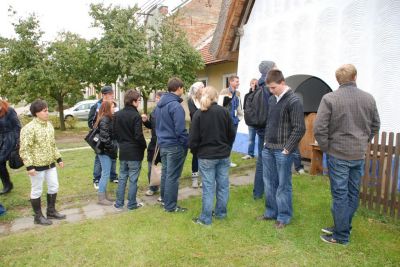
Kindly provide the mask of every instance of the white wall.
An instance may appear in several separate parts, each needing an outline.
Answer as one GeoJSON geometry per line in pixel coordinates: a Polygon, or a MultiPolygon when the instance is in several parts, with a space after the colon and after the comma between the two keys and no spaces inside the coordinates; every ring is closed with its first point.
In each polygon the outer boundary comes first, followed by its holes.
{"type": "MultiPolygon", "coordinates": [[[[250,18],[244,29],[244,34],[241,39],[240,46],[238,73],[241,83],[240,90],[242,94],[248,91],[251,78],[259,78],[258,65],[261,60],[273,60],[286,76],[297,74],[308,74],[317,76],[329,84],[334,91],[338,87],[334,73],[339,66],[346,63],[353,63],[358,70],[358,87],[372,94],[376,99],[381,119],[381,130],[400,132],[400,0],[358,0],[353,1],[345,0],[256,0],[250,18]]],[[[247,132],[247,128],[242,121],[238,132],[247,132]]]]}

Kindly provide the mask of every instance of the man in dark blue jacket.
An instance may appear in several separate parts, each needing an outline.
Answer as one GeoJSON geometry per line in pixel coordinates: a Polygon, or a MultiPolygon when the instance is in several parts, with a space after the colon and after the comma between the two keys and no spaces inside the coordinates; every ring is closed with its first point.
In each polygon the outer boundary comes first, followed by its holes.
{"type": "Polygon", "coordinates": [[[187,153],[188,139],[188,134],[185,125],[185,112],[180,103],[182,102],[181,96],[184,92],[183,83],[180,79],[173,77],[168,82],[168,93],[164,94],[157,105],[156,112],[157,121],[156,122],[156,131],[158,143],[160,147],[161,160],[162,164],[161,185],[161,198],[164,203],[165,210],[169,212],[183,212],[187,210],[178,206],[177,203],[179,184],[179,178],[181,175],[187,153]]]}

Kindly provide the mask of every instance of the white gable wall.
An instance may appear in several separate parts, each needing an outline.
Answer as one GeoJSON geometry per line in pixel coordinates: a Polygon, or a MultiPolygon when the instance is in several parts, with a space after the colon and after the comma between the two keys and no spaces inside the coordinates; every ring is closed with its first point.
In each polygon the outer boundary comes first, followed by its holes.
{"type": "MultiPolygon", "coordinates": [[[[256,0],[250,18],[244,29],[244,34],[241,38],[238,67],[238,74],[241,82],[240,89],[242,96],[248,91],[250,80],[254,78],[259,78],[258,64],[263,60],[273,60],[286,76],[297,74],[308,74],[317,76],[329,84],[334,91],[338,86],[335,77],[335,71],[341,64],[350,63],[355,65],[358,71],[358,87],[372,94],[376,99],[381,119],[381,130],[400,132],[400,5],[400,1],[378,0],[351,1],[341,0],[322,1],[312,0],[256,0]]],[[[239,128],[239,132],[247,133],[247,127],[242,120],[239,128]]]]}

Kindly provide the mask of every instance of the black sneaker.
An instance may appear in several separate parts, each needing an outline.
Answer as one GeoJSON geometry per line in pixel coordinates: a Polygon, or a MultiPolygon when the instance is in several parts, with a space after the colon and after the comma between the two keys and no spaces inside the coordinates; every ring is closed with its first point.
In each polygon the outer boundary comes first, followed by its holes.
{"type": "Polygon", "coordinates": [[[348,245],[348,242],[342,242],[333,238],[332,236],[328,235],[321,235],[320,238],[323,242],[330,244],[333,244],[346,245],[344,246],[348,245]]]}
{"type": "Polygon", "coordinates": [[[174,210],[168,211],[170,210],[164,210],[167,212],[174,212],[179,213],[188,211],[187,210],[187,208],[185,208],[177,206],[174,210]]]}
{"type": "Polygon", "coordinates": [[[321,229],[321,231],[327,235],[331,236],[332,234],[333,236],[334,226],[330,227],[326,227],[321,229]]]}

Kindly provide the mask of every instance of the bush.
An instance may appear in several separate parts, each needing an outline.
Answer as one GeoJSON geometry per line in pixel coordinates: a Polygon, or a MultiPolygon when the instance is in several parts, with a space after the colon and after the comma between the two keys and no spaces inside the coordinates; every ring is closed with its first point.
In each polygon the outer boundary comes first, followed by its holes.
{"type": "Polygon", "coordinates": [[[49,115],[49,120],[52,124],[55,130],[56,129],[60,129],[61,125],[60,127],[60,120],[58,115],[49,115]]]}
{"type": "Polygon", "coordinates": [[[66,128],[72,129],[76,128],[76,126],[77,122],[78,122],[76,118],[70,116],[65,120],[65,124],[66,128]]]}

